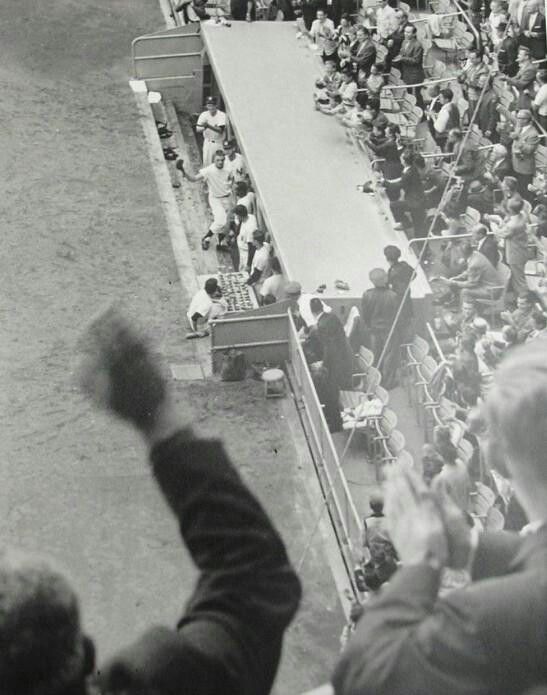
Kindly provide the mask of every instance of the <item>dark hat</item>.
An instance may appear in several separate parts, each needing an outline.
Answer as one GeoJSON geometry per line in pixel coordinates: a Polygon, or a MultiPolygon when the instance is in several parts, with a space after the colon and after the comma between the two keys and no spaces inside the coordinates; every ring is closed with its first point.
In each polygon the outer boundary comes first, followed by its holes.
{"type": "Polygon", "coordinates": [[[236,147],[236,143],[234,139],[228,139],[224,141],[223,144],[224,149],[229,149],[234,148],[236,147]]]}
{"type": "Polygon", "coordinates": [[[301,284],[296,281],[288,281],[285,286],[285,294],[288,298],[298,296],[301,294],[302,290],[301,284]]]}
{"type": "Polygon", "coordinates": [[[205,104],[213,104],[217,105],[217,101],[216,97],[212,96],[206,97],[205,104]]]}

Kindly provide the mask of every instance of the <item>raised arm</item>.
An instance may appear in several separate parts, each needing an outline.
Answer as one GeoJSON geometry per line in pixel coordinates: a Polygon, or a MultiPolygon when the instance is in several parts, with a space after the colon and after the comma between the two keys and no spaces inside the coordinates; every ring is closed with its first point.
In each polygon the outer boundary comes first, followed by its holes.
{"type": "Polygon", "coordinates": [[[267,695],[276,673],[284,631],[297,609],[300,596],[300,584],[288,560],[283,543],[260,505],[230,463],[220,442],[198,439],[188,424],[188,419],[172,402],[163,375],[142,338],[117,312],[109,310],[93,323],[85,338],[85,357],[82,370],[82,386],[96,403],[136,427],[147,443],[154,475],[171,509],[177,518],[183,540],[200,572],[196,588],[176,630],[158,627],[148,631],[139,640],[117,655],[101,670],[100,679],[105,692],[179,692],[181,688],[202,695],[267,695]]]}
{"type": "Polygon", "coordinates": [[[192,182],[198,182],[204,180],[204,176],[199,171],[197,175],[193,175],[186,171],[183,160],[180,157],[175,164],[176,168],[181,172],[182,177],[192,182]]]}

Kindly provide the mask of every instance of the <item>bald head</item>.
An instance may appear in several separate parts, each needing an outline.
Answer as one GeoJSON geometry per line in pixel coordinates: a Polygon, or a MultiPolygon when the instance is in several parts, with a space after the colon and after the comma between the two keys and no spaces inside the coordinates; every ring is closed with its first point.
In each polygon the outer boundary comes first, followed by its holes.
{"type": "Polygon", "coordinates": [[[372,284],[377,288],[386,287],[388,283],[388,276],[385,270],[381,268],[374,268],[369,274],[369,278],[372,284]]]}

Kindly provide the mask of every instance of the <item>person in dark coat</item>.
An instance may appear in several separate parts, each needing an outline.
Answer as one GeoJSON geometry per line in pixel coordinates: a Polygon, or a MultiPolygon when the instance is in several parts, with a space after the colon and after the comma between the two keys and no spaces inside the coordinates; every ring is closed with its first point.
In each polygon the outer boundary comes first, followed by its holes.
{"type": "Polygon", "coordinates": [[[498,138],[496,130],[497,124],[499,120],[499,113],[497,109],[498,104],[498,100],[497,96],[491,87],[492,81],[492,76],[483,73],[477,77],[477,87],[482,95],[479,105],[477,114],[476,123],[483,134],[493,142],[497,142],[498,138]],[[484,93],[481,92],[488,81],[488,87],[484,93]]]}
{"type": "Polygon", "coordinates": [[[396,245],[389,245],[384,248],[384,255],[389,266],[388,273],[388,287],[396,293],[400,302],[404,300],[399,319],[399,332],[403,342],[410,338],[410,334],[412,326],[413,313],[412,300],[410,291],[406,292],[410,283],[414,276],[414,269],[405,261],[400,259],[401,255],[401,251],[396,245]]]}
{"type": "Polygon", "coordinates": [[[400,340],[399,327],[396,326],[389,343],[385,356],[379,365],[379,360],[385,347],[389,333],[396,316],[400,303],[400,299],[396,293],[388,287],[388,274],[381,268],[375,268],[369,274],[369,278],[373,285],[373,288],[366,290],[363,295],[361,303],[361,317],[368,340],[369,347],[373,351],[375,358],[375,363],[382,373],[382,385],[389,389],[394,387],[397,383],[396,372],[398,364],[400,340]]]}
{"type": "MultiPolygon", "coordinates": [[[[298,606],[301,594],[300,583],[288,559],[284,544],[258,501],[247,488],[218,440],[199,439],[173,401],[162,373],[140,335],[116,312],[110,309],[94,322],[82,341],[85,352],[81,373],[81,385],[98,406],[135,427],[148,447],[151,471],[176,519],[184,543],[201,575],[176,628],[153,627],[95,671],[93,644],[81,627],[76,594],[67,580],[43,558],[4,550],[0,551],[0,636],[4,646],[0,651],[1,693],[56,695],[148,694],[167,695],[185,692],[194,695],[269,695],[281,654],[283,634],[298,606]]],[[[162,600],[161,592],[149,600],[162,600]]],[[[122,572],[117,581],[127,581],[122,572]]]]}
{"type": "Polygon", "coordinates": [[[310,310],[317,322],[315,332],[321,348],[321,357],[323,364],[327,371],[329,380],[335,385],[338,390],[352,388],[353,357],[340,319],[332,312],[325,312],[323,302],[315,297],[310,300],[310,310]]]}
{"type": "MultiPolygon", "coordinates": [[[[417,37],[417,31],[415,26],[408,23],[404,29],[404,38],[398,55],[394,57],[392,62],[395,67],[401,70],[402,79],[404,83],[410,85],[422,83],[425,78],[423,66],[423,58],[424,52],[423,47],[417,37]]],[[[421,88],[409,90],[414,92],[417,104],[421,109],[424,106],[421,88]]]]}

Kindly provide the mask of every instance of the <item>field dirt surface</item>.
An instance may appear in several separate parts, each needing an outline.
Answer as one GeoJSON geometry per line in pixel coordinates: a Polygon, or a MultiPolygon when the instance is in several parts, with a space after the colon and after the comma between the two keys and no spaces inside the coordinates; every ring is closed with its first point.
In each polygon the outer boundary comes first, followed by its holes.
{"type": "MultiPolygon", "coordinates": [[[[96,638],[100,659],[131,640],[151,623],[175,624],[191,591],[196,575],[181,545],[175,524],[148,475],[144,447],[132,431],[94,411],[74,386],[74,345],[87,320],[112,300],[120,301],[126,312],[147,329],[167,364],[188,363],[193,351],[185,340],[184,311],[189,299],[179,281],[132,93],[129,88],[131,39],[164,27],[156,0],[52,0],[46,4],[30,0],[10,0],[0,4],[1,82],[0,137],[2,236],[0,307],[2,321],[0,391],[0,532],[3,542],[52,555],[73,579],[81,595],[84,628],[96,638]]],[[[261,383],[225,384],[213,380],[174,383],[180,408],[202,431],[223,438],[238,467],[279,526],[296,563],[307,544],[319,510],[309,508],[292,443],[279,402],[265,401],[261,383]]],[[[305,593],[303,606],[288,636],[276,692],[295,695],[326,680],[334,661],[342,619],[338,598],[316,533],[302,570],[305,593]]]]}

